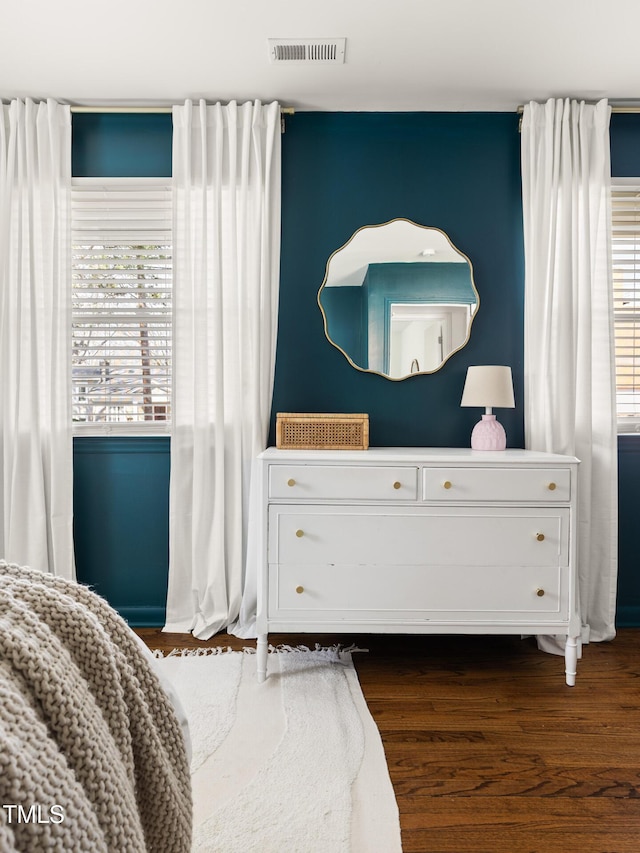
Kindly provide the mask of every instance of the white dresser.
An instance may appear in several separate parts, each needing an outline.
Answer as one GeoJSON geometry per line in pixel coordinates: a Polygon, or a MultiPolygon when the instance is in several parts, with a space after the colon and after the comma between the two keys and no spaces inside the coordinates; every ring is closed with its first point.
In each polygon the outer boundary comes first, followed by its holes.
{"type": "Polygon", "coordinates": [[[572,457],[518,450],[490,452],[442,448],[373,448],[363,451],[299,451],[270,448],[258,457],[260,504],[258,524],[259,569],[258,584],[258,679],[266,678],[268,632],[519,634],[566,635],[566,682],[574,685],[580,624],[576,603],[575,520],[578,460],[572,457]]]}

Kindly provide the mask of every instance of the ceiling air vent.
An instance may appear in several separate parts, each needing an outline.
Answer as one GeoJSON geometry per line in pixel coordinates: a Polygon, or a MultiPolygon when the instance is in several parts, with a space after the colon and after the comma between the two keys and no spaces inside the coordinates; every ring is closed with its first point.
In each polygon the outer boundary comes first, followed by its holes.
{"type": "Polygon", "coordinates": [[[274,39],[268,39],[270,61],[274,63],[293,64],[344,64],[346,38],[328,39],[274,39]]]}

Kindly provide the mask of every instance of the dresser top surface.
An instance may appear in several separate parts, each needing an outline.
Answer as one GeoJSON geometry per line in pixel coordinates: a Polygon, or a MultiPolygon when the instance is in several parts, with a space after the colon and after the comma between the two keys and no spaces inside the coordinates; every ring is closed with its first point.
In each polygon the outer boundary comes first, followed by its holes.
{"type": "Polygon", "coordinates": [[[266,461],[287,464],[293,463],[362,464],[456,464],[493,466],[577,464],[579,460],[572,456],[519,449],[509,449],[502,451],[479,451],[468,448],[422,447],[372,447],[366,450],[294,450],[271,447],[261,453],[258,458],[266,461]]]}

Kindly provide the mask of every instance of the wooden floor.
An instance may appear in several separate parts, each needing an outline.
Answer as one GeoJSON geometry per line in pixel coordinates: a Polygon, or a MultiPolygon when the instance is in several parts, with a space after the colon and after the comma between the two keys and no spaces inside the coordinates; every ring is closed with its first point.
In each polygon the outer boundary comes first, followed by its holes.
{"type": "MultiPolygon", "coordinates": [[[[534,641],[514,637],[358,636],[270,635],[270,643],[355,643],[369,652],[353,655],[362,689],[381,734],[399,807],[404,853],[640,853],[640,630],[621,630],[613,642],[587,645],[579,665],[576,687],[568,688],[564,682],[562,658],[539,652],[534,641]]],[[[238,648],[252,643],[221,634],[205,644],[184,635],[169,635],[148,629],[138,631],[151,648],[216,645],[238,648]]],[[[381,853],[385,851],[353,851],[357,853],[381,853]]]]}

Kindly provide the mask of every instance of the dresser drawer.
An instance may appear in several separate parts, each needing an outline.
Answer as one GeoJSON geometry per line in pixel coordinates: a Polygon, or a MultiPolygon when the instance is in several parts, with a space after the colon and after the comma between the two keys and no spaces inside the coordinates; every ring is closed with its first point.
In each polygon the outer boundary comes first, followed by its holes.
{"type": "Polygon", "coordinates": [[[316,500],[376,500],[395,501],[416,500],[418,491],[418,468],[409,466],[386,467],[382,466],[335,466],[271,465],[268,478],[269,498],[295,501],[316,500]]]}
{"type": "Polygon", "coordinates": [[[349,507],[280,507],[270,507],[268,554],[269,563],[298,565],[437,566],[442,568],[458,566],[474,567],[519,566],[563,566],[569,563],[569,510],[564,508],[552,509],[509,508],[504,510],[451,507],[439,511],[435,509],[389,507],[372,509],[349,507]]]}
{"type": "Polygon", "coordinates": [[[484,468],[442,467],[423,469],[423,499],[428,501],[469,502],[511,502],[550,503],[569,502],[571,498],[571,473],[569,469],[484,468]]]}
{"type": "Polygon", "coordinates": [[[522,619],[533,623],[538,616],[546,622],[567,618],[566,576],[562,569],[547,567],[516,568],[510,567],[487,567],[473,570],[452,567],[445,575],[435,567],[390,565],[383,571],[375,571],[371,566],[302,566],[280,565],[270,567],[270,589],[269,616],[274,617],[296,614],[302,619],[340,620],[348,613],[352,622],[358,619],[380,621],[399,619],[426,620],[445,620],[483,623],[522,619]]]}

